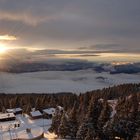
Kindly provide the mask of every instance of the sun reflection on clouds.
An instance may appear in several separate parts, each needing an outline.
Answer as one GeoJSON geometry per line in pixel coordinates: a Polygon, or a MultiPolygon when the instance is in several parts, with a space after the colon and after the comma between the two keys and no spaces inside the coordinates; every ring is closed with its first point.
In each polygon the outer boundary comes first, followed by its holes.
{"type": "Polygon", "coordinates": [[[8,44],[12,41],[18,40],[17,39],[17,37],[12,35],[4,34],[5,35],[0,35],[0,54],[3,55],[4,55],[11,47],[10,48],[11,44],[8,44]],[[10,42],[9,43],[9,41],[10,41],[10,42]]]}
{"type": "Polygon", "coordinates": [[[7,49],[7,48],[4,47],[0,47],[0,53],[5,53],[7,49]]]}
{"type": "Polygon", "coordinates": [[[0,40],[3,41],[13,41],[18,39],[14,36],[10,35],[0,35],[0,40]]]}
{"type": "Polygon", "coordinates": [[[2,54],[6,53],[6,52],[8,49],[5,44],[0,43],[0,54],[2,54]]]}

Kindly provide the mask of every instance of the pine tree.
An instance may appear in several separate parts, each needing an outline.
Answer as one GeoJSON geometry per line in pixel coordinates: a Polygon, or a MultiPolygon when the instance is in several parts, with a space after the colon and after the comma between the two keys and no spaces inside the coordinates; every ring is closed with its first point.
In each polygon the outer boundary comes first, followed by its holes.
{"type": "Polygon", "coordinates": [[[48,131],[53,132],[58,135],[59,131],[58,133],[58,128],[59,128],[62,116],[63,112],[57,109],[56,110],[54,115],[53,115],[51,128],[48,129],[50,130],[48,131]]]}
{"type": "Polygon", "coordinates": [[[138,112],[138,108],[139,104],[137,97],[137,94],[132,94],[129,102],[130,104],[130,112],[129,110],[130,114],[129,112],[129,118],[135,120],[137,116],[138,112]]]}
{"type": "MultiPolygon", "coordinates": [[[[75,136],[79,139],[85,139],[89,129],[91,130],[91,128],[93,132],[94,131],[98,129],[97,127],[97,123],[98,117],[100,113],[100,102],[99,104],[98,99],[91,99],[88,109],[88,111],[84,120],[80,126],[77,132],[77,136],[75,136]]],[[[97,134],[97,131],[96,132],[97,134]]]]}
{"type": "Polygon", "coordinates": [[[78,128],[77,115],[77,113],[76,108],[77,110],[76,106],[77,108],[76,104],[75,104],[70,113],[68,117],[68,123],[69,131],[69,135],[71,138],[75,138],[76,136],[76,135],[78,128]]]}
{"type": "Polygon", "coordinates": [[[78,130],[77,133],[76,138],[80,140],[84,140],[88,131],[88,126],[89,128],[88,123],[88,121],[86,120],[84,120],[81,125],[80,125],[78,130]]]}
{"type": "Polygon", "coordinates": [[[101,112],[100,116],[98,120],[99,127],[102,129],[102,128],[109,119],[110,117],[110,108],[106,100],[103,104],[103,108],[101,112]]]}
{"type": "Polygon", "coordinates": [[[69,128],[66,114],[64,112],[61,119],[61,122],[58,129],[58,136],[61,138],[66,138],[66,136],[69,136],[69,128]]]}
{"type": "Polygon", "coordinates": [[[135,134],[132,140],[140,140],[140,127],[135,134]]]}
{"type": "Polygon", "coordinates": [[[3,105],[2,109],[2,113],[5,113],[6,111],[6,109],[3,105]]]}
{"type": "Polygon", "coordinates": [[[28,114],[30,114],[32,108],[30,103],[26,105],[28,106],[25,107],[25,112],[28,114]]]}
{"type": "Polygon", "coordinates": [[[92,127],[89,127],[86,135],[84,140],[95,140],[96,134],[96,133],[92,127]]]}

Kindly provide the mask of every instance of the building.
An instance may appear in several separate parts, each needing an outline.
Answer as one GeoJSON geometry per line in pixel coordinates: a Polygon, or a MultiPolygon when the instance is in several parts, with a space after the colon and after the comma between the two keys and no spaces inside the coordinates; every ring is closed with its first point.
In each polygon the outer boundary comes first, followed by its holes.
{"type": "Polygon", "coordinates": [[[38,119],[43,117],[42,113],[38,110],[30,112],[30,114],[29,114],[31,119],[38,119]]]}
{"type": "Polygon", "coordinates": [[[44,118],[49,119],[51,119],[55,112],[55,108],[50,108],[46,109],[42,110],[42,111],[44,118]]]}
{"type": "Polygon", "coordinates": [[[1,113],[0,116],[0,122],[11,121],[15,120],[16,118],[15,114],[13,113],[1,113]]]}
{"type": "Polygon", "coordinates": [[[22,109],[20,108],[15,108],[11,109],[6,109],[6,112],[9,113],[14,113],[15,115],[20,114],[22,114],[22,109]]]}

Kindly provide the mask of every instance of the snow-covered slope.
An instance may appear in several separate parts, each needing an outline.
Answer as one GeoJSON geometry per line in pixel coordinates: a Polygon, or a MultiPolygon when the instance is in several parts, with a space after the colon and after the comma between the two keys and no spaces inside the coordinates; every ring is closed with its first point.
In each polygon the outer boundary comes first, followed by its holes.
{"type": "Polygon", "coordinates": [[[11,93],[47,93],[68,92],[73,92],[78,93],[83,92],[81,93],[91,90],[98,89],[124,83],[139,83],[140,81],[140,74],[116,74],[112,75],[106,72],[101,73],[97,73],[92,70],[83,70],[79,71],[47,71],[43,72],[25,73],[20,74],[0,73],[0,92],[11,93]]]}
{"type": "Polygon", "coordinates": [[[42,118],[34,120],[31,120],[28,115],[25,114],[24,116],[22,115],[17,115],[16,117],[16,121],[10,121],[2,122],[0,125],[0,140],[9,140],[13,139],[16,140],[18,138],[20,140],[31,140],[35,139],[48,140],[49,138],[53,138],[57,136],[56,135],[48,132],[48,128],[50,128],[52,121],[51,119],[44,119],[42,118]],[[20,126],[15,128],[15,123],[16,123],[19,122],[20,126]],[[28,132],[27,134],[27,129],[30,129],[30,133],[28,132]],[[44,137],[44,138],[41,137],[45,136],[44,137]]]}

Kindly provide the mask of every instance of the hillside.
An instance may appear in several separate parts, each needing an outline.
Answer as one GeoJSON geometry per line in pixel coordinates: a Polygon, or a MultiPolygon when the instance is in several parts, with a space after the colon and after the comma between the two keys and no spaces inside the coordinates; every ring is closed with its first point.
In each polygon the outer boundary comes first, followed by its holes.
{"type": "Polygon", "coordinates": [[[56,109],[55,114],[52,119],[52,124],[48,131],[55,133],[59,138],[63,138],[67,139],[68,138],[84,140],[91,140],[95,139],[102,140],[112,140],[116,139],[135,140],[139,140],[140,134],[139,136],[140,124],[140,84],[125,84],[121,85],[115,86],[109,88],[105,88],[101,90],[96,90],[88,92],[78,95],[70,93],[46,94],[0,94],[0,106],[1,106],[0,110],[2,111],[6,108],[10,108],[21,107],[24,113],[28,114],[33,107],[37,110],[41,110],[43,109],[52,107],[57,108],[59,106],[63,107],[63,110],[58,110],[56,109]]]}

